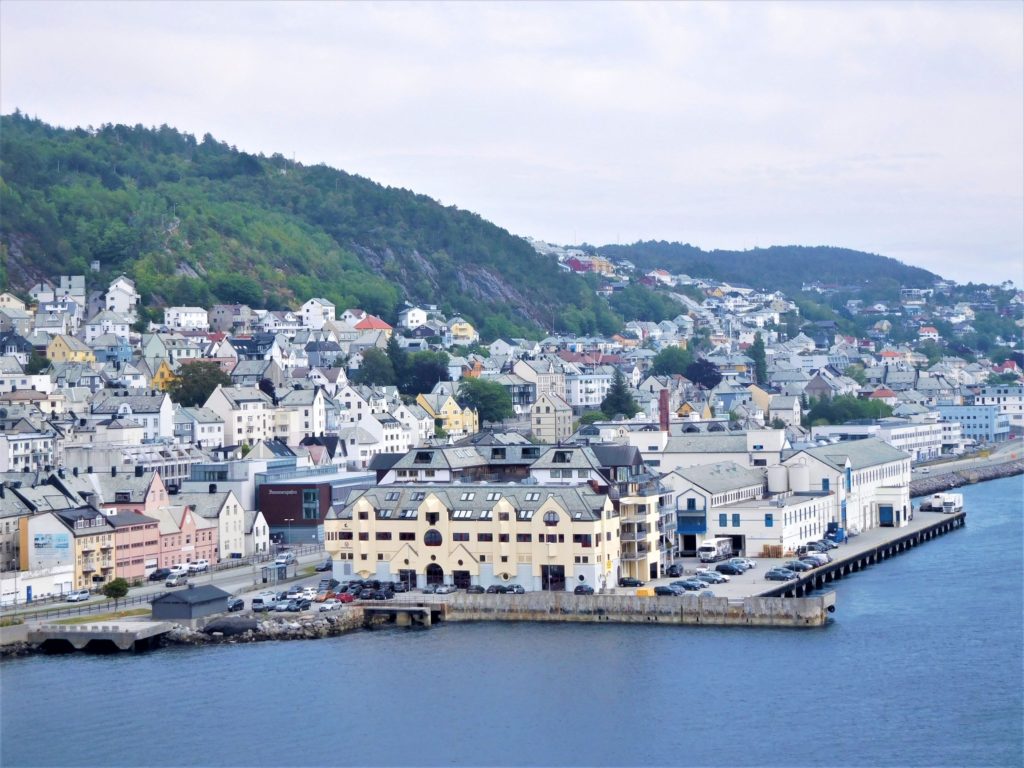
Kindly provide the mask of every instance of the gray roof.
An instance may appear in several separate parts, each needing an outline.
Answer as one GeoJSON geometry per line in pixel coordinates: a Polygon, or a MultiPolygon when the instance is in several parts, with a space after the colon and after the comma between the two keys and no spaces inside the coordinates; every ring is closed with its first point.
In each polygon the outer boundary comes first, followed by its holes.
{"type": "Polygon", "coordinates": [[[739,453],[746,454],[747,450],[746,434],[742,433],[695,433],[668,437],[664,453],[739,453]]]}
{"type": "Polygon", "coordinates": [[[211,602],[230,597],[229,593],[213,585],[204,585],[200,586],[191,586],[187,589],[167,593],[152,600],[151,603],[172,604],[197,604],[211,602]]]}
{"type": "Polygon", "coordinates": [[[852,470],[857,470],[896,461],[909,459],[910,455],[893,447],[887,442],[874,438],[845,441],[833,444],[807,449],[800,451],[814,457],[839,470],[844,469],[846,460],[850,460],[852,470]]]}
{"type": "Polygon", "coordinates": [[[175,503],[193,507],[195,514],[208,519],[217,519],[230,492],[203,493],[199,492],[184,492],[174,497],[175,503]]]}
{"type": "Polygon", "coordinates": [[[594,493],[589,485],[563,486],[489,484],[454,484],[441,486],[429,484],[380,486],[366,490],[351,499],[345,507],[328,513],[327,518],[352,519],[352,504],[361,499],[367,499],[376,511],[379,519],[399,520],[414,519],[416,515],[403,517],[403,510],[418,510],[424,499],[432,494],[452,513],[458,511],[466,516],[451,519],[480,520],[493,519],[489,514],[500,500],[506,499],[515,510],[535,510],[551,497],[575,520],[591,522],[600,519],[607,500],[607,495],[594,493]]]}
{"type": "Polygon", "coordinates": [[[751,469],[729,461],[674,470],[674,474],[713,494],[741,489],[763,484],[765,474],[763,469],[751,469]]]}

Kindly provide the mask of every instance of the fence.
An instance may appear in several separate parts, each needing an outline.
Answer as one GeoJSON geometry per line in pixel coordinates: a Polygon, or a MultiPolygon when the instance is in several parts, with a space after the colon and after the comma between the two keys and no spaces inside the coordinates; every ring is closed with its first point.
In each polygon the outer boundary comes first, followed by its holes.
{"type": "Polygon", "coordinates": [[[153,600],[167,593],[159,592],[150,594],[131,597],[120,598],[116,600],[104,599],[98,602],[88,602],[84,604],[76,604],[63,607],[37,611],[8,612],[4,615],[15,616],[28,620],[65,618],[69,617],[116,611],[133,606],[148,605],[153,600]]]}

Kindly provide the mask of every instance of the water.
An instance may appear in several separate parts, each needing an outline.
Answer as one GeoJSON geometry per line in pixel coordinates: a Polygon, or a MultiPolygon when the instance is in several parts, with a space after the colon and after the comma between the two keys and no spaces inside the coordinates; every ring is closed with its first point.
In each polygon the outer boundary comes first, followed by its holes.
{"type": "Polygon", "coordinates": [[[837,583],[838,607],[834,624],[819,630],[508,624],[443,625],[424,631],[388,630],[317,641],[163,650],[144,655],[32,657],[0,666],[0,766],[115,766],[470,765],[1017,766],[1022,764],[1022,489],[1022,478],[1010,478],[965,489],[969,526],[837,583]]]}

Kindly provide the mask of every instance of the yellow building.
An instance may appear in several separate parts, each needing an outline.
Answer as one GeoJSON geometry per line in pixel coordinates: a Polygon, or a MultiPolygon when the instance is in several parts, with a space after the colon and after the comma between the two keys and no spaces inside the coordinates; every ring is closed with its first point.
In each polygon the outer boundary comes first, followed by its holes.
{"type": "Polygon", "coordinates": [[[462,588],[472,585],[518,583],[528,590],[571,590],[578,584],[587,584],[597,589],[614,586],[620,572],[619,520],[608,495],[595,493],[590,486],[485,484],[461,485],[404,484],[369,488],[341,510],[329,512],[324,524],[326,550],[336,562],[335,574],[404,582],[411,587],[445,583],[462,588]]]}
{"type": "Polygon", "coordinates": [[[479,335],[471,323],[460,317],[455,317],[448,324],[453,344],[464,345],[472,344],[479,340],[479,335]]]}
{"type": "Polygon", "coordinates": [[[434,421],[435,425],[451,436],[462,436],[474,434],[479,430],[478,414],[475,410],[461,407],[452,395],[441,393],[419,394],[416,401],[434,421]]]}
{"type": "Polygon", "coordinates": [[[161,360],[152,376],[150,383],[152,387],[166,392],[177,377],[166,360],[161,360]]]}
{"type": "Polygon", "coordinates": [[[101,511],[88,507],[25,516],[19,520],[20,552],[20,570],[39,569],[59,565],[74,565],[74,589],[93,589],[111,580],[115,574],[115,529],[101,511]]]}
{"type": "Polygon", "coordinates": [[[56,335],[47,346],[46,357],[53,362],[67,362],[90,363],[95,362],[95,354],[84,342],[72,336],[64,335],[56,335]]]}

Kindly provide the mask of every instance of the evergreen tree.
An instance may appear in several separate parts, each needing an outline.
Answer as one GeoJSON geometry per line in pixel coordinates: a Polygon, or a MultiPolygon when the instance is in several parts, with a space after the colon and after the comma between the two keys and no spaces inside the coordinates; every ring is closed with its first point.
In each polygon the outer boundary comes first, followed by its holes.
{"type": "Polygon", "coordinates": [[[376,348],[371,348],[363,352],[362,363],[354,378],[357,383],[370,386],[389,386],[395,384],[395,376],[391,361],[385,352],[376,348]]]}
{"type": "Polygon", "coordinates": [[[188,407],[199,406],[206,402],[210,395],[219,385],[228,387],[232,385],[231,378],[221,369],[219,364],[213,361],[199,360],[180,366],[178,374],[167,389],[172,400],[177,404],[188,407]]]}
{"type": "Polygon", "coordinates": [[[703,358],[688,366],[684,375],[693,382],[706,389],[712,389],[718,385],[722,380],[722,376],[717,366],[703,358]]]}
{"type": "Polygon", "coordinates": [[[612,383],[607,395],[601,403],[601,410],[609,419],[621,414],[627,418],[631,418],[640,410],[628,389],[622,372],[619,368],[615,368],[612,383]]]}
{"type": "Polygon", "coordinates": [[[407,382],[409,375],[409,356],[407,351],[398,343],[397,334],[393,332],[389,338],[386,349],[386,353],[391,362],[396,384],[402,392],[406,392],[408,388],[407,382]]]}
{"type": "Polygon", "coordinates": [[[765,347],[761,333],[759,332],[755,334],[754,341],[749,350],[749,355],[752,359],[754,364],[754,383],[759,384],[763,384],[767,382],[767,367],[765,347]]]}

